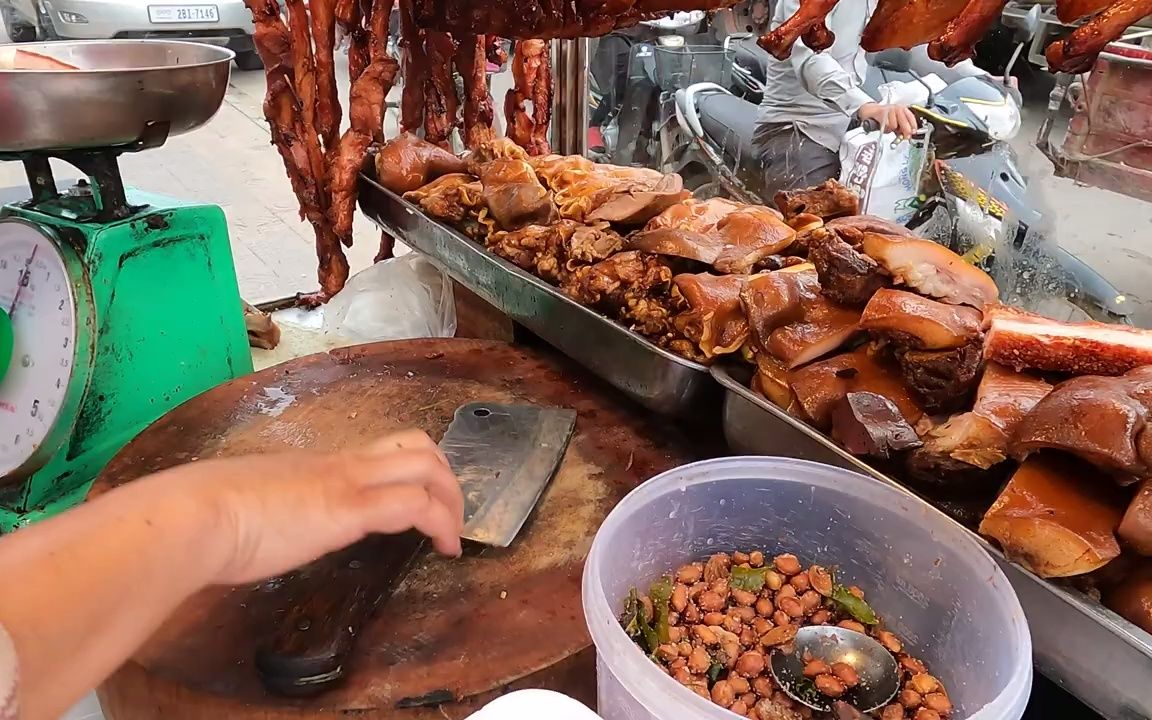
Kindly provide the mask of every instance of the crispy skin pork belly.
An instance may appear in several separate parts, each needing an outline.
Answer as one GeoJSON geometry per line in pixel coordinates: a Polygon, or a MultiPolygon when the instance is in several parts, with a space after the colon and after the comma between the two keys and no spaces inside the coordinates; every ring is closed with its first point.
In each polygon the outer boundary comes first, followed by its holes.
{"type": "Polygon", "coordinates": [[[985,311],[985,322],[988,328],[984,350],[988,359],[1016,368],[1084,375],[1119,375],[1140,366],[1152,364],[1152,332],[1124,326],[1093,322],[1061,322],[1006,306],[996,306],[985,311]]]}

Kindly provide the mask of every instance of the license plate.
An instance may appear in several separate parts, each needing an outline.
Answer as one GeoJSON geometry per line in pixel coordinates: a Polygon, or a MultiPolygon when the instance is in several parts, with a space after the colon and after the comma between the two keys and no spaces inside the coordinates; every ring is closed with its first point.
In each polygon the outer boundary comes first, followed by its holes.
{"type": "Polygon", "coordinates": [[[155,24],[172,23],[202,23],[219,21],[219,14],[217,5],[166,5],[162,6],[148,6],[150,22],[155,24]]]}

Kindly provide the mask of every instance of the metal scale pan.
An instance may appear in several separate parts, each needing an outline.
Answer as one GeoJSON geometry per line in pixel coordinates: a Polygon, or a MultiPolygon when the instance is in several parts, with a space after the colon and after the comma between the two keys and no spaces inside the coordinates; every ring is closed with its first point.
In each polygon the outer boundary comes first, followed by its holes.
{"type": "Polygon", "coordinates": [[[233,52],[224,48],[192,42],[152,40],[105,40],[21,44],[7,53],[32,53],[72,65],[76,70],[42,70],[0,69],[0,105],[5,109],[0,125],[0,153],[9,154],[67,149],[115,148],[134,144],[153,126],[167,127],[166,137],[182,134],[206,124],[220,108],[227,88],[233,52]]]}
{"type": "MultiPolygon", "coordinates": [[[[1008,561],[999,550],[974,533],[1002,567],[1017,594],[1030,624],[1036,668],[1109,720],[1143,720],[1152,717],[1152,685],[1148,682],[1152,659],[1152,637],[1079,591],[1045,580],[1008,561]]],[[[842,467],[902,488],[900,483],[849,453],[815,429],[793,417],[754,392],[726,369],[714,366],[712,374],[725,390],[723,429],[729,446],[735,453],[797,457],[842,467]]]]}
{"type": "Polygon", "coordinates": [[[687,360],[656,346],[638,334],[576,302],[551,285],[491,253],[462,234],[425,216],[419,209],[381,186],[365,172],[360,177],[360,209],[373,221],[407,245],[434,259],[458,282],[636,402],[658,413],[689,418],[718,407],[719,389],[705,366],[687,360]]]}

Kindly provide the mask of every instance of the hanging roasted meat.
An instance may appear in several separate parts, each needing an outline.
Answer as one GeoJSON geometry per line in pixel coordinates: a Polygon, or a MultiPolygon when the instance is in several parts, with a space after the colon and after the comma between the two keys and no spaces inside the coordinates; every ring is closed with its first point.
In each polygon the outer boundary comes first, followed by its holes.
{"type": "Polygon", "coordinates": [[[1051,69],[1065,72],[1076,73],[1086,72],[1091,69],[1098,54],[1110,43],[1121,37],[1127,28],[1152,13],[1152,0],[1115,0],[1102,11],[1066,37],[1051,44],[1045,52],[1051,69]]]}
{"type": "Polygon", "coordinates": [[[493,102],[487,80],[487,36],[479,35],[464,38],[459,42],[455,58],[456,69],[463,82],[463,125],[465,146],[471,150],[495,139],[493,127],[494,115],[493,102]]]}
{"type": "MultiPolygon", "coordinates": [[[[975,45],[1000,18],[1007,0],[881,0],[864,32],[861,43],[864,49],[871,52],[892,48],[908,48],[927,43],[930,58],[952,65],[972,57],[975,45]]],[[[1152,12],[1152,0],[1058,0],[1057,10],[1061,20],[1069,23],[1081,17],[1098,13],[1068,36],[1050,44],[1045,54],[1053,71],[1084,72],[1091,68],[1098,54],[1110,43],[1120,38],[1127,28],[1152,12]]],[[[760,38],[759,45],[779,59],[789,58],[793,44],[801,38],[809,48],[818,52],[830,46],[833,39],[824,22],[838,0],[800,0],[799,9],[781,25],[760,38]]]]}
{"type": "Polygon", "coordinates": [[[400,5],[401,42],[403,65],[403,85],[401,99],[401,111],[400,128],[403,133],[415,132],[424,125],[424,88],[428,66],[424,48],[425,32],[414,22],[412,2],[402,1],[400,5]]]}
{"type": "Polygon", "coordinates": [[[457,124],[457,115],[459,103],[456,87],[453,76],[453,60],[456,53],[456,42],[450,34],[428,30],[425,34],[424,52],[427,65],[424,87],[424,139],[429,142],[447,148],[457,124]]]}
{"type": "Polygon", "coordinates": [[[551,113],[552,94],[550,50],[548,41],[538,39],[518,40],[513,54],[512,67],[514,85],[505,96],[505,113],[508,137],[533,155],[546,155],[550,152],[547,136],[551,113]],[[530,112],[527,106],[527,101],[533,104],[530,112]]]}
{"type": "Polygon", "coordinates": [[[264,111],[302,212],[315,228],[321,292],[301,298],[303,303],[323,302],[344,287],[350,269],[340,244],[351,245],[356,198],[356,179],[372,143],[382,141],[385,99],[394,81],[399,66],[387,53],[387,28],[393,0],[373,0],[369,3],[323,2],[306,6],[302,0],[287,0],[288,24],[283,21],[278,3],[271,0],[246,0],[255,25],[254,43],[265,65],[267,85],[264,111]],[[342,113],[335,92],[333,52],[337,23],[346,29],[352,38],[349,63],[352,82],[348,112],[349,127],[342,136],[337,136],[342,113]]]}
{"type": "Polygon", "coordinates": [[[617,29],[629,27],[643,20],[666,16],[678,11],[700,10],[711,11],[733,6],[738,0],[586,0],[564,3],[547,3],[536,0],[506,0],[502,2],[478,2],[474,0],[412,0],[417,24],[423,28],[431,28],[462,34],[483,33],[508,38],[568,38],[601,36],[617,29]]]}

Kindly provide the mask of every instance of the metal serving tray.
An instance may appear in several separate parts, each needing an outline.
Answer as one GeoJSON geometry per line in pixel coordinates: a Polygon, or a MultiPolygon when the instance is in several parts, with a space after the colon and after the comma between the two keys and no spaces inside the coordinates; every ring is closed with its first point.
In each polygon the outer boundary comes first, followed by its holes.
{"type": "MultiPolygon", "coordinates": [[[[1084,594],[1044,580],[1006,560],[999,550],[975,533],[971,533],[996,558],[1015,590],[1031,625],[1035,667],[1109,720],[1146,720],[1152,717],[1152,637],[1084,594]]],[[[797,457],[846,468],[902,488],[899,483],[840,448],[820,432],[793,417],[749,389],[725,368],[713,367],[711,373],[724,388],[723,430],[730,448],[736,453],[797,457]]]]}
{"type": "Polygon", "coordinates": [[[379,185],[368,174],[360,174],[360,210],[397,239],[434,259],[457,281],[550,344],[640,404],[657,413],[676,416],[691,416],[718,404],[720,392],[705,366],[689,361],[660,348],[630,330],[573,301],[551,285],[491,253],[457,231],[429,218],[420,209],[379,185]]]}

